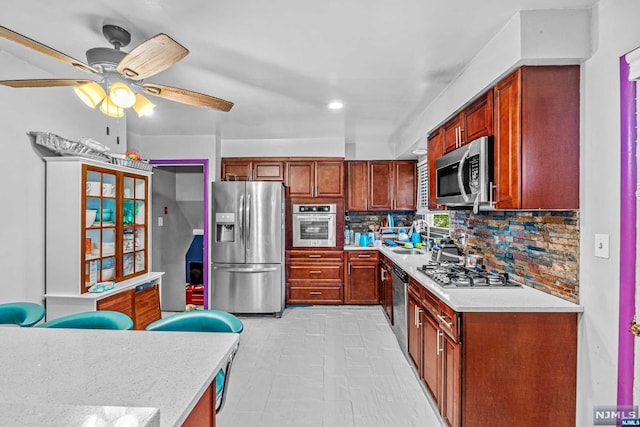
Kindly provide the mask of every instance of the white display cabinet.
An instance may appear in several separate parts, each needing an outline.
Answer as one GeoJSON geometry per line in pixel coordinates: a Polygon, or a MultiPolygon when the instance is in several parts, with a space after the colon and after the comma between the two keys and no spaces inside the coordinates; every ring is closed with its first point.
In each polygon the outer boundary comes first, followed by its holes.
{"type": "Polygon", "coordinates": [[[124,291],[143,288],[160,284],[162,273],[149,272],[150,256],[150,198],[151,172],[144,171],[79,157],[46,157],[46,164],[46,298],[48,320],[76,312],[100,309],[99,301],[124,291]],[[115,282],[114,289],[99,293],[90,292],[90,288],[98,282],[115,282]]]}

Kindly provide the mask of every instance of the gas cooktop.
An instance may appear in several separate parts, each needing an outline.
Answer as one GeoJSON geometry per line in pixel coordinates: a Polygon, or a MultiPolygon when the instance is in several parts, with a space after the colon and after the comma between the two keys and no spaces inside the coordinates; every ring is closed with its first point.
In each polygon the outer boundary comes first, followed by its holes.
{"type": "Polygon", "coordinates": [[[431,262],[418,268],[419,271],[426,275],[442,287],[447,288],[481,288],[485,289],[508,288],[521,288],[520,284],[509,280],[507,274],[501,274],[491,273],[482,269],[466,267],[462,265],[458,264],[443,262],[431,262]]]}

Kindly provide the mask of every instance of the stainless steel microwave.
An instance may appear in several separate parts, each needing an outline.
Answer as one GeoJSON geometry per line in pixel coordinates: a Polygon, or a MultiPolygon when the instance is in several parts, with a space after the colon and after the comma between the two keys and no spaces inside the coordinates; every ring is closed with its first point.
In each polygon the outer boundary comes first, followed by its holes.
{"type": "Polygon", "coordinates": [[[336,204],[314,205],[293,204],[292,209],[293,247],[336,247],[336,204]]]}
{"type": "Polygon", "coordinates": [[[454,207],[473,207],[476,212],[479,206],[491,205],[491,189],[493,178],[493,150],[490,138],[482,137],[472,142],[442,156],[436,160],[435,178],[436,182],[436,204],[454,207]]]}

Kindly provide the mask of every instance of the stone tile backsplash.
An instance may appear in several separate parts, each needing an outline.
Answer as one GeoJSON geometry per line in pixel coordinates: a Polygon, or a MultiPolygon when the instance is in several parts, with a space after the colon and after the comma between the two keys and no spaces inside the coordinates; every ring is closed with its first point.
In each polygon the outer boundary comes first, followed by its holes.
{"type": "Polygon", "coordinates": [[[466,252],[483,255],[486,268],[491,271],[507,272],[513,280],[575,303],[579,302],[578,268],[579,264],[579,211],[502,211],[473,213],[469,211],[451,211],[451,235],[456,238],[464,234],[466,238],[466,252]]]}

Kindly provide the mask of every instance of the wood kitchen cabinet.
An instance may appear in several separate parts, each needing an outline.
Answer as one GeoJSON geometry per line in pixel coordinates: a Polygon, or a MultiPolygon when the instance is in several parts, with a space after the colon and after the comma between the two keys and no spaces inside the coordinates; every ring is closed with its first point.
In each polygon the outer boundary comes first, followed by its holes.
{"type": "Polygon", "coordinates": [[[435,402],[444,421],[450,426],[519,425],[525,426],[558,425],[575,425],[577,342],[577,314],[560,312],[456,312],[421,284],[410,277],[408,297],[408,331],[409,353],[419,375],[435,402]],[[543,411],[531,411],[532,402],[543,411]]]}
{"type": "Polygon", "coordinates": [[[125,314],[132,318],[134,325],[133,329],[138,330],[143,330],[151,323],[161,318],[159,286],[156,284],[138,289],[130,289],[117,293],[105,298],[98,300],[96,304],[96,310],[102,310],[117,311],[125,314]]]}
{"type": "Polygon", "coordinates": [[[417,203],[417,162],[412,160],[400,161],[369,161],[369,185],[368,210],[415,210],[417,203]]]}
{"type": "Polygon", "coordinates": [[[579,209],[579,128],[580,72],[578,65],[565,66],[529,66],[521,67],[498,83],[494,88],[494,177],[496,188],[496,209],[579,209]]]}
{"type": "Polygon", "coordinates": [[[377,304],[379,300],[378,289],[378,266],[379,258],[377,250],[365,250],[361,251],[345,251],[345,270],[346,272],[345,281],[344,304],[377,304]]]}
{"type": "Polygon", "coordinates": [[[345,210],[350,211],[368,211],[369,175],[367,161],[345,161],[346,171],[346,193],[345,210]]]}
{"type": "Polygon", "coordinates": [[[291,198],[319,198],[344,197],[344,161],[341,159],[325,159],[321,160],[292,160],[286,162],[286,167],[285,184],[287,187],[287,196],[291,198]]]}
{"type": "Polygon", "coordinates": [[[429,188],[428,199],[428,207],[431,211],[439,208],[436,202],[436,160],[443,155],[443,138],[441,129],[438,129],[428,137],[427,146],[428,168],[428,172],[429,176],[428,181],[429,188]]]}
{"type": "Polygon", "coordinates": [[[485,93],[473,101],[442,126],[440,130],[443,136],[443,152],[447,153],[468,143],[478,138],[491,135],[493,128],[493,90],[490,90],[485,93]]]}
{"type": "Polygon", "coordinates": [[[221,161],[221,179],[224,181],[269,181],[284,182],[285,166],[285,161],[280,158],[223,158],[221,161]]]}
{"type": "Polygon", "coordinates": [[[313,250],[286,250],[286,304],[339,304],[343,302],[343,285],[344,281],[343,266],[343,251],[313,250]]]}

